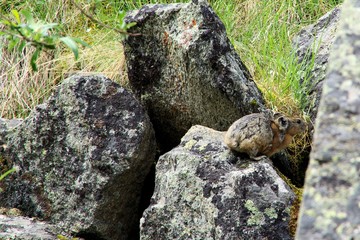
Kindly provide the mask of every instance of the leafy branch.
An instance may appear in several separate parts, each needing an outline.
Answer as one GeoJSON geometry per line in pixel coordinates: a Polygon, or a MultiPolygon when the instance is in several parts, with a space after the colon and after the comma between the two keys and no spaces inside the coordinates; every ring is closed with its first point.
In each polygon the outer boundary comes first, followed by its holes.
{"type": "Polygon", "coordinates": [[[125,11],[120,11],[119,14],[119,21],[120,23],[119,28],[115,28],[105,24],[105,23],[102,22],[97,20],[94,16],[91,15],[82,9],[74,0],[70,0],[71,3],[78,9],[79,9],[82,14],[88,18],[93,22],[105,28],[110,29],[122,35],[129,36],[139,36],[142,34],[136,33],[128,33],[127,30],[133,26],[137,24],[135,23],[126,23],[124,20],[126,13],[125,11]]]}
{"type": "MultiPolygon", "coordinates": [[[[72,37],[59,35],[60,27],[58,23],[47,23],[41,20],[35,21],[33,16],[29,11],[23,10],[19,12],[16,10],[12,10],[8,17],[0,16],[0,37],[3,36],[7,39],[7,47],[8,51],[16,50],[20,55],[28,45],[35,48],[30,61],[32,69],[36,72],[38,70],[36,62],[40,54],[43,50],[53,50],[57,48],[60,43],[68,47],[73,53],[76,61],[79,56],[78,44],[85,46],[90,46],[80,39],[72,37]]],[[[74,0],[69,0],[73,5],[81,11],[81,13],[95,23],[102,27],[110,29],[122,35],[120,36],[139,36],[140,34],[126,32],[128,29],[135,25],[135,23],[126,23],[124,20],[126,12],[120,11],[114,27],[105,24],[83,10],[74,0]]]]}
{"type": "Polygon", "coordinates": [[[30,12],[23,10],[20,13],[16,10],[11,10],[11,18],[1,17],[0,22],[3,26],[0,31],[0,36],[4,36],[8,41],[7,49],[11,52],[14,48],[21,54],[27,45],[36,48],[31,58],[30,62],[33,70],[37,71],[37,66],[36,62],[40,53],[44,49],[54,50],[61,43],[65,44],[74,53],[75,59],[78,59],[78,43],[84,46],[89,46],[85,42],[80,39],[67,36],[61,36],[56,33],[60,28],[58,23],[46,23],[40,20],[36,22],[30,12]],[[25,19],[23,23],[21,19],[22,14],[25,19]]]}

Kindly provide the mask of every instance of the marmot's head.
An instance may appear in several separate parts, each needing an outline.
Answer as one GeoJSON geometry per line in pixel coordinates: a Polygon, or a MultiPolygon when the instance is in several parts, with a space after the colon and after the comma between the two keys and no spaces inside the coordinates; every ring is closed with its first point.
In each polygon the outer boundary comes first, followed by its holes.
{"type": "Polygon", "coordinates": [[[280,131],[286,134],[293,136],[300,133],[305,132],[307,128],[307,125],[302,119],[298,118],[289,118],[285,116],[281,113],[278,112],[273,114],[273,120],[277,126],[280,131]]]}
{"type": "Polygon", "coordinates": [[[292,118],[294,119],[289,119],[289,125],[287,131],[286,129],[286,134],[288,134],[292,136],[296,135],[296,134],[305,132],[307,129],[307,125],[302,119],[298,118],[292,118]]]}

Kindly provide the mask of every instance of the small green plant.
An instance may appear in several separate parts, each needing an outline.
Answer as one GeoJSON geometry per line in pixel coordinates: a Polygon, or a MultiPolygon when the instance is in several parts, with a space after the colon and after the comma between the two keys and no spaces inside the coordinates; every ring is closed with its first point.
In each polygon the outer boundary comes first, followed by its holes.
{"type": "Polygon", "coordinates": [[[3,17],[0,22],[3,26],[0,31],[0,35],[3,35],[8,41],[7,47],[9,52],[16,48],[18,53],[22,53],[28,45],[35,48],[31,58],[31,66],[34,71],[38,70],[36,62],[41,51],[45,49],[54,50],[58,45],[61,42],[71,49],[76,59],[78,59],[78,49],[77,42],[84,46],[88,46],[85,42],[78,38],[74,38],[67,36],[61,36],[58,34],[59,24],[55,23],[47,23],[43,21],[35,21],[32,15],[29,11],[23,10],[19,12],[16,10],[11,10],[11,14],[9,18],[3,17]],[[25,21],[22,20],[21,15],[25,17],[25,21]]]}
{"type": "Polygon", "coordinates": [[[0,181],[4,179],[5,177],[14,172],[18,170],[14,167],[10,169],[4,173],[0,175],[0,181]]]}
{"type": "Polygon", "coordinates": [[[77,240],[80,238],[69,238],[65,236],[59,234],[58,236],[57,234],[57,239],[60,240],[77,240]]]}

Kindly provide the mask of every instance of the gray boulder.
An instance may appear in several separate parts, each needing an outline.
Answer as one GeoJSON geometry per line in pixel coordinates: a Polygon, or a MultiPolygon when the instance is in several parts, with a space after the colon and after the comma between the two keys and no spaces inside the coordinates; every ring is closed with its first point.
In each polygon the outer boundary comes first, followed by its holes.
{"type": "Polygon", "coordinates": [[[130,36],[124,41],[129,81],[132,88],[147,108],[159,141],[165,149],[169,149],[177,145],[181,138],[192,125],[199,124],[219,130],[225,130],[236,120],[242,116],[250,113],[257,112],[264,107],[264,101],[261,93],[252,79],[248,71],[238,56],[226,35],[225,27],[205,0],[194,0],[186,4],[146,5],[139,10],[130,12],[126,18],[126,22],[136,22],[136,26],[129,30],[133,33],[141,34],[138,36],[130,36]]]}
{"type": "Polygon", "coordinates": [[[359,239],[360,233],[360,156],[359,152],[360,132],[360,74],[359,70],[360,62],[360,27],[357,23],[360,15],[360,8],[359,1],[348,0],[344,2],[336,39],[330,55],[328,71],[324,84],[323,93],[316,122],[314,138],[309,167],[307,172],[300,218],[296,239],[359,239]]]}
{"type": "Polygon", "coordinates": [[[138,208],[143,182],[154,162],[155,148],[154,132],[148,116],[137,100],[127,91],[115,83],[101,76],[75,76],[64,81],[47,102],[39,106],[13,131],[6,135],[8,145],[5,152],[4,158],[20,169],[18,173],[10,175],[2,185],[4,191],[0,196],[0,205],[6,207],[16,207],[23,211],[25,215],[46,220],[71,233],[107,239],[129,239],[137,232],[140,215],[138,208]]]}
{"type": "Polygon", "coordinates": [[[285,182],[280,178],[269,160],[256,162],[240,159],[229,150],[223,142],[224,133],[198,125],[191,128],[183,138],[179,146],[160,157],[156,167],[155,191],[151,200],[151,204],[145,211],[141,220],[141,239],[262,239],[292,239],[289,232],[290,208],[295,195],[285,182]],[[230,163],[239,160],[237,165],[230,163]]]}
{"type": "Polygon", "coordinates": [[[301,74],[300,74],[303,87],[306,89],[308,99],[306,99],[307,103],[305,107],[307,112],[309,112],[311,120],[314,124],[322,91],[323,82],[325,78],[326,70],[328,66],[328,60],[331,48],[335,40],[335,33],[336,33],[341,11],[339,7],[337,7],[323,16],[315,23],[306,27],[299,32],[297,36],[293,39],[293,43],[299,62],[302,66],[301,74]],[[311,67],[310,75],[305,74],[306,70],[311,67]]]}

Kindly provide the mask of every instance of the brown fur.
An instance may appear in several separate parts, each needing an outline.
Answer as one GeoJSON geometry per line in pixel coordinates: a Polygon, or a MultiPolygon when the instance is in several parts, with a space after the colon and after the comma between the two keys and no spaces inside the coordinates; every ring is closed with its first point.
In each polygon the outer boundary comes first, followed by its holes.
{"type": "Polygon", "coordinates": [[[289,146],[292,141],[292,140],[295,135],[306,131],[306,125],[304,121],[298,118],[294,118],[296,119],[288,119],[289,123],[289,125],[285,131],[284,134],[285,134],[282,141],[281,141],[279,137],[281,134],[281,132],[276,124],[272,123],[272,128],[274,135],[272,146],[272,147],[269,151],[264,154],[269,157],[278,152],[284,149],[289,146]]]}
{"type": "Polygon", "coordinates": [[[225,134],[224,143],[232,150],[239,152],[247,153],[252,159],[259,160],[261,156],[267,155],[268,157],[285,148],[290,144],[294,135],[305,131],[307,125],[300,119],[290,119],[279,113],[272,113],[270,110],[262,113],[256,113],[244,116],[233,123],[225,134]]]}

